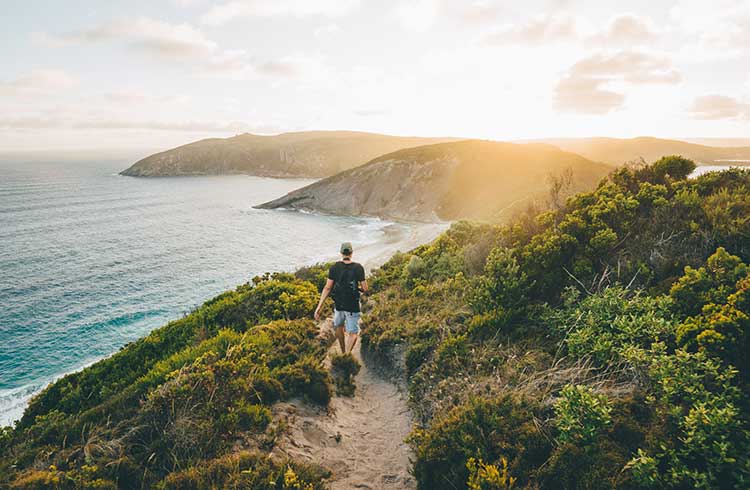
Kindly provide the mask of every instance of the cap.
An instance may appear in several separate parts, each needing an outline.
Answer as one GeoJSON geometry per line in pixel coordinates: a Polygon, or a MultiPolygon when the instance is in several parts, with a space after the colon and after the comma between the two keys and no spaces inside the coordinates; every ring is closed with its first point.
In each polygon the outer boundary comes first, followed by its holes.
{"type": "Polygon", "coordinates": [[[342,253],[351,253],[353,252],[353,248],[351,242],[345,242],[341,244],[340,251],[342,253]]]}

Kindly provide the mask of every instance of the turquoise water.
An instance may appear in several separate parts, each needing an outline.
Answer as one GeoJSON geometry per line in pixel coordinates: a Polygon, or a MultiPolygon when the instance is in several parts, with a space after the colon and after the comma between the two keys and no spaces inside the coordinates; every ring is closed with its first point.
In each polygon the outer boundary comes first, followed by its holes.
{"type": "Polygon", "coordinates": [[[339,243],[345,240],[372,247],[380,241],[392,240],[402,226],[377,220],[328,217],[281,211],[255,210],[251,206],[274,198],[311,181],[271,179],[241,176],[140,179],[116,175],[128,161],[84,162],[42,162],[0,161],[0,424],[6,424],[19,417],[30,396],[57,377],[98,360],[224,290],[236,286],[265,271],[289,270],[335,256],[339,243]]]}

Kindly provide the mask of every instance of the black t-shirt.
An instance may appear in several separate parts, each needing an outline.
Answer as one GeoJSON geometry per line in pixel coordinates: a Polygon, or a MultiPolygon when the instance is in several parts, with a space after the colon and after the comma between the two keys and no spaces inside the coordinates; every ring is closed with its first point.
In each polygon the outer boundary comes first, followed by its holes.
{"type": "Polygon", "coordinates": [[[334,281],[333,293],[333,297],[336,310],[341,311],[356,312],[360,312],[358,283],[365,280],[365,272],[363,267],[360,263],[352,262],[346,263],[342,261],[337,261],[329,270],[328,278],[334,281]],[[345,290],[346,285],[341,283],[345,273],[348,277],[353,277],[355,282],[353,285],[354,290],[349,289],[345,290]]]}

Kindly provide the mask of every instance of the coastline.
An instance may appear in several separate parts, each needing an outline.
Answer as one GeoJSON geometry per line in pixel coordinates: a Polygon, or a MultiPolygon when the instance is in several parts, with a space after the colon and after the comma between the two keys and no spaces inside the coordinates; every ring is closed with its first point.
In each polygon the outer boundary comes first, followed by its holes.
{"type": "MultiPolygon", "coordinates": [[[[384,263],[396,252],[405,252],[431,241],[450,226],[449,222],[443,223],[424,224],[418,223],[401,223],[383,220],[375,218],[369,218],[373,221],[361,225],[372,228],[372,234],[382,233],[384,236],[377,238],[370,242],[358,246],[355,252],[356,258],[365,268],[368,275],[375,269],[384,263]]],[[[87,360],[80,366],[71,370],[46,379],[38,385],[34,384],[29,384],[15,388],[0,390],[0,397],[4,410],[0,415],[0,427],[13,425],[15,421],[21,418],[30,400],[50,384],[65,376],[82,370],[108,357],[105,356],[87,360]]],[[[337,260],[338,255],[331,254],[324,257],[311,257],[306,265],[311,265],[323,261],[337,260]]],[[[162,325],[156,325],[152,328],[158,328],[162,325]]],[[[115,354],[116,350],[109,355],[115,354]]]]}

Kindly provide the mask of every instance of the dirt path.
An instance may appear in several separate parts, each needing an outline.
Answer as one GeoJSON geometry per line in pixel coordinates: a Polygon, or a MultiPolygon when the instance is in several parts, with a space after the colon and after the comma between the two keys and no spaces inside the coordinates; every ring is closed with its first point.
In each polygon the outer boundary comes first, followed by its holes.
{"type": "MultiPolygon", "coordinates": [[[[289,429],[285,435],[281,437],[275,450],[301,461],[313,462],[329,468],[333,473],[331,489],[407,489],[416,486],[408,471],[410,453],[408,445],[404,441],[411,428],[411,419],[405,396],[395,385],[373,373],[362,362],[362,367],[356,378],[356,393],[352,398],[334,396],[328,411],[299,402],[288,402],[275,405],[275,416],[287,422],[289,429]]],[[[321,331],[330,331],[331,322],[330,318],[321,323],[321,331]]],[[[361,361],[358,344],[353,353],[361,361]]],[[[336,343],[329,352],[335,352],[338,348],[336,343]]]]}

